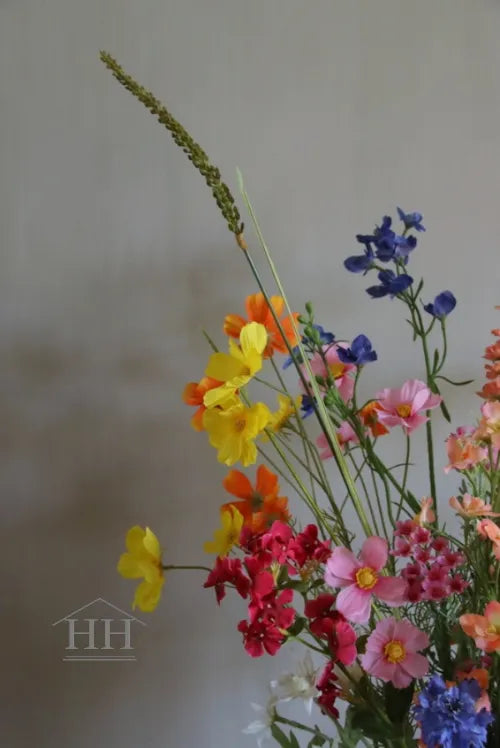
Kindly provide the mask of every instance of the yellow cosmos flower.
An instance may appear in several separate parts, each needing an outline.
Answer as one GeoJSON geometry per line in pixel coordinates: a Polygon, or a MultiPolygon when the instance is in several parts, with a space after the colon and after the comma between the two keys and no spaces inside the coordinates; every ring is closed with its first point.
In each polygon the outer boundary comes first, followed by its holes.
{"type": "Polygon", "coordinates": [[[263,324],[252,322],[243,327],[240,334],[239,347],[233,340],[229,340],[229,354],[219,352],[212,354],[205,372],[206,376],[221,381],[222,385],[206,392],[202,401],[207,408],[212,408],[216,406],[225,405],[228,400],[234,397],[235,392],[249,382],[252,377],[262,368],[263,352],[267,343],[267,331],[263,324]]]}
{"type": "Polygon", "coordinates": [[[165,581],[162,568],[160,546],[156,535],[147,527],[134,526],[128,532],[126,538],[127,552],[121,555],[117,567],[118,572],[124,577],[130,579],[145,578],[136,589],[132,609],[137,607],[144,612],[150,612],[155,609],[160,599],[162,587],[165,581]]]}
{"type": "Polygon", "coordinates": [[[206,410],[203,416],[203,426],[209,436],[210,444],[219,450],[217,457],[220,462],[230,466],[240,460],[243,466],[247,466],[256,462],[257,456],[257,449],[253,441],[266,426],[270,419],[271,414],[267,406],[260,402],[249,408],[240,403],[224,410],[216,408],[206,410]]]}
{"type": "Polygon", "coordinates": [[[238,543],[244,520],[243,516],[236,508],[232,507],[230,509],[222,510],[220,514],[221,522],[221,528],[214,531],[214,540],[204,543],[204,551],[207,553],[215,553],[221,558],[227,556],[232,547],[238,543]]]}
{"type": "MultiPolygon", "coordinates": [[[[296,409],[300,408],[302,396],[298,396],[295,400],[295,406],[293,400],[288,396],[280,394],[278,396],[278,411],[271,413],[271,418],[266,428],[276,433],[282,430],[286,425],[291,416],[295,415],[296,409]]],[[[268,435],[265,432],[262,436],[262,441],[268,441],[269,439],[268,435]]]]}

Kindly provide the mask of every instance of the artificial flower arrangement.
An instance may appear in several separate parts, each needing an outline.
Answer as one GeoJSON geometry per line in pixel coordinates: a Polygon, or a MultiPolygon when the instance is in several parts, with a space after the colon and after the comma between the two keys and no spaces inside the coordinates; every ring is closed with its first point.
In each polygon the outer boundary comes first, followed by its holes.
{"type": "Polygon", "coordinates": [[[233,196],[204,152],[158,100],[128,76],[111,56],[102,52],[102,60],[118,80],[160,120],[205,179],[226,222],[254,275],[259,290],[245,300],[245,315],[228,314],[223,323],[227,352],[206,336],[211,350],[203,377],[186,385],[183,401],[196,409],[190,423],[197,432],[205,432],[221,463],[229,468],[222,482],[228,498],[220,508],[220,527],[204,549],[216,558],[211,566],[176,567],[163,561],[157,536],[147,527],[130,528],[117,570],[125,577],[141,579],[132,604],[145,612],[156,609],[167,572],[179,567],[205,570],[204,588],[213,589],[220,605],[229,589],[245,601],[246,613],[235,626],[250,657],[273,655],[289,641],[301,642],[306,654],[296,670],[271,683],[270,696],[259,717],[244,732],[255,734],[260,747],[267,736],[285,748],[299,748],[298,734],[311,747],[338,745],[408,746],[457,748],[500,745],[500,467],[500,328],[492,331],[497,340],[486,348],[486,382],[479,393],[483,401],[476,425],[458,427],[447,439],[448,467],[460,474],[460,487],[448,502],[459,517],[460,532],[449,534],[437,515],[444,501],[436,495],[432,418],[438,411],[451,420],[440,390],[442,382],[454,384],[443,373],[447,350],[446,319],[457,304],[451,291],[442,291],[431,301],[407,270],[420,233],[425,231],[421,214],[398,211],[400,230],[386,216],[371,234],[356,236],[363,251],[344,260],[348,272],[378,277],[365,291],[375,300],[387,296],[406,307],[413,340],[421,344],[425,373],[396,387],[386,387],[362,402],[358,386],[364,370],[378,358],[370,340],[362,334],[347,343],[319,325],[309,302],[301,315],[292,311],[240,177],[241,192],[277,287],[278,295],[270,295],[254,262],[233,196]],[[419,428],[426,431],[430,495],[420,500],[409,489],[411,439],[419,428]],[[405,446],[406,460],[391,467],[380,457],[379,442],[390,438],[405,446]],[[302,528],[290,511],[283,484],[304,502],[312,517],[302,528]],[[303,723],[283,715],[282,704],[301,698],[312,721],[303,723]],[[278,400],[274,409],[253,394],[266,386],[278,400]],[[314,723],[313,705],[332,721],[330,732],[314,723]],[[362,539],[346,524],[347,506],[356,513],[362,539]],[[290,387],[284,370],[294,366],[298,384],[290,387]],[[321,435],[312,438],[308,418],[318,422],[321,435]],[[326,460],[336,465],[334,480],[328,478],[326,460]]]}

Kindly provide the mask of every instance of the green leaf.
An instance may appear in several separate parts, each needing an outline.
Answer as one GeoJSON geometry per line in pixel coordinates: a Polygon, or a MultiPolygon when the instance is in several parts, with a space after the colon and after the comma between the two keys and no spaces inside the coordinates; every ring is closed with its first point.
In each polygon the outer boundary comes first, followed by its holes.
{"type": "Polygon", "coordinates": [[[298,616],[295,620],[293,624],[287,630],[289,635],[294,636],[298,636],[303,629],[306,623],[306,619],[302,617],[298,616]]]}
{"type": "Polygon", "coordinates": [[[374,711],[368,707],[355,705],[349,708],[348,712],[352,712],[350,723],[351,733],[348,734],[350,738],[353,731],[359,733],[373,740],[380,741],[386,741],[388,737],[387,732],[387,726],[384,722],[380,721],[374,711]]]}
{"type": "Polygon", "coordinates": [[[434,352],[433,361],[433,365],[432,369],[434,373],[437,369],[440,357],[438,349],[435,349],[434,352]]]}
{"type": "Polygon", "coordinates": [[[440,404],[440,408],[443,415],[445,419],[449,422],[451,422],[451,417],[447,407],[444,401],[444,399],[440,404]]]}
{"type": "Polygon", "coordinates": [[[313,748],[316,746],[324,746],[327,740],[320,735],[317,735],[312,737],[306,748],[313,748]]]}
{"type": "Polygon", "coordinates": [[[300,745],[296,737],[292,731],[290,733],[290,748],[300,748],[300,745]]]}
{"type": "Polygon", "coordinates": [[[416,498],[410,491],[406,491],[406,495],[407,503],[410,507],[411,509],[417,513],[421,512],[421,508],[420,504],[416,498]]]}
{"type": "Polygon", "coordinates": [[[398,724],[403,723],[407,717],[412,701],[414,690],[413,682],[409,687],[402,689],[397,689],[389,682],[384,687],[384,695],[386,712],[391,721],[398,724]]]}
{"type": "Polygon", "coordinates": [[[441,379],[454,386],[462,386],[470,384],[474,382],[474,379],[467,380],[456,382],[443,375],[438,375],[437,374],[436,379],[441,379]]]}
{"type": "Polygon", "coordinates": [[[288,738],[284,732],[280,729],[276,723],[271,724],[271,732],[272,736],[278,743],[283,748],[291,748],[290,742],[288,738]]]}

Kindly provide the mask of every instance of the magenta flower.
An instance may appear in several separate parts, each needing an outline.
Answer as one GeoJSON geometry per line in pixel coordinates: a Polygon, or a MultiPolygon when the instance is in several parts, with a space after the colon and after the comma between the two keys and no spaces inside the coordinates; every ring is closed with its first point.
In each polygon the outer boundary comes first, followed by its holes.
{"type": "Polygon", "coordinates": [[[370,674],[392,684],[397,688],[406,688],[416,678],[421,678],[427,674],[429,665],[426,657],[417,652],[429,646],[429,636],[407,621],[397,620],[391,617],[378,622],[367,641],[365,654],[361,656],[361,663],[364,669],[370,674]]]}
{"type": "Polygon", "coordinates": [[[376,395],[382,408],[377,414],[379,421],[388,427],[401,425],[406,434],[409,434],[429,419],[422,412],[436,407],[442,402],[442,397],[433,393],[424,382],[415,379],[406,381],[400,389],[384,389],[376,395]]]}
{"type": "Polygon", "coordinates": [[[400,606],[405,600],[406,581],[402,579],[385,576],[379,574],[387,562],[388,556],[388,546],[386,540],[377,536],[373,536],[365,540],[358,560],[351,551],[343,547],[336,547],[326,565],[325,580],[332,588],[343,588],[337,598],[336,605],[337,609],[348,620],[359,623],[365,623],[369,620],[372,596],[375,596],[390,606],[400,606]]]}

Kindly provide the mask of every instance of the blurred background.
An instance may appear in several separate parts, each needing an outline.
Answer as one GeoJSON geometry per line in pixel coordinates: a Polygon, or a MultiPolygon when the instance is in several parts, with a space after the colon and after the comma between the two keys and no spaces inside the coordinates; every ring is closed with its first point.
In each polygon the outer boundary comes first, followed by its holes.
{"type": "MultiPolygon", "coordinates": [[[[229,596],[219,609],[200,572],[179,572],[168,577],[159,609],[133,629],[136,662],[63,663],[68,631],[51,624],[99,597],[129,611],[135,585],[118,577],[114,568],[132,524],[150,525],[160,537],[167,563],[208,563],[201,547],[217,525],[224,471],[204,436],[189,429],[190,410],[180,401],[184,383],[202,376],[208,353],[202,326],[222,345],[221,323],[226,312],[242,313],[245,296],[257,289],[203,182],[158,123],[112,77],[97,57],[106,48],[141,82],[157,94],[203,146],[236,192],[235,167],[239,166],[295,309],[314,298],[319,322],[342,338],[363,332],[371,338],[380,360],[365,372],[366,394],[423,374],[399,303],[368,298],[365,279],[344,272],[342,260],[357,251],[354,234],[367,232],[397,205],[422,212],[427,229],[412,259],[412,275],[426,274],[427,301],[449,287],[459,300],[450,321],[449,377],[478,380],[468,388],[444,390],[456,426],[476,419],[483,350],[499,320],[498,179],[500,159],[500,4],[495,0],[312,0],[104,0],[0,0],[0,217],[1,545],[4,568],[0,595],[3,656],[0,743],[7,748],[51,747],[176,748],[253,746],[256,741],[240,732],[254,717],[249,702],[265,702],[267,682],[293,666],[295,652],[289,647],[274,658],[250,660],[235,625],[245,614],[244,603],[229,596]]],[[[456,476],[444,477],[446,424],[438,424],[436,440],[440,501],[444,508],[457,486],[456,476]]],[[[416,495],[428,494],[426,471],[417,466],[410,481],[416,495]]],[[[398,462],[403,446],[395,437],[390,448],[398,462]]],[[[416,463],[424,457],[418,436],[416,463]]]]}

